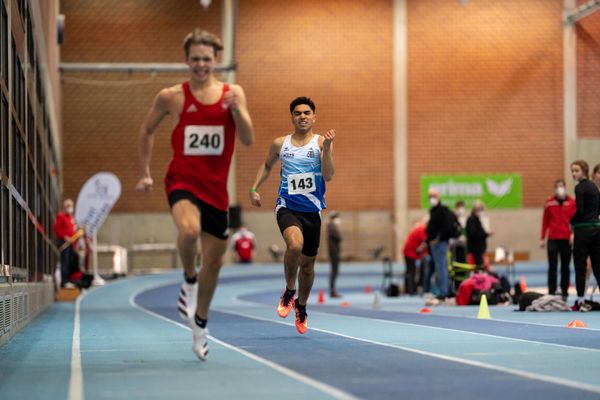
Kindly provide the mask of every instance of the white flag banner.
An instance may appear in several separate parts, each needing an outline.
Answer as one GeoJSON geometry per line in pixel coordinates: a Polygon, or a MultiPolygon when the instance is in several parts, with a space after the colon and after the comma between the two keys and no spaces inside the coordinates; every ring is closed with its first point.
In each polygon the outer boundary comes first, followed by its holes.
{"type": "Polygon", "coordinates": [[[76,204],[75,217],[77,224],[85,228],[86,233],[90,238],[96,233],[103,223],[121,194],[121,184],[117,176],[108,172],[100,172],[91,177],[83,186],[78,196],[76,204]]]}

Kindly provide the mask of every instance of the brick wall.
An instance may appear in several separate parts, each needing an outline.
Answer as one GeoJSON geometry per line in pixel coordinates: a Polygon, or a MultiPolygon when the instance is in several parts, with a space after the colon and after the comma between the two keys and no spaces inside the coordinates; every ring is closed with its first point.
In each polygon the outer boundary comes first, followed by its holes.
{"type": "Polygon", "coordinates": [[[473,172],[519,172],[523,174],[523,206],[538,207],[551,189],[555,178],[562,175],[563,127],[562,116],[562,26],[560,22],[563,1],[531,0],[524,6],[522,1],[470,1],[463,7],[458,1],[431,0],[409,2],[408,15],[409,59],[408,63],[409,151],[409,205],[415,209],[419,204],[419,178],[421,174],[473,172]]]}
{"type": "MultiPolygon", "coordinates": [[[[425,173],[480,172],[522,172],[524,207],[538,207],[551,189],[554,179],[563,175],[562,0],[529,0],[526,7],[519,0],[461,2],[444,0],[408,0],[408,149],[409,207],[418,208],[419,176],[425,173]]],[[[245,87],[257,135],[256,144],[250,149],[238,147],[237,182],[239,200],[245,209],[250,209],[245,195],[274,137],[290,131],[288,101],[299,95],[311,96],[317,104],[317,131],[336,128],[339,135],[335,145],[336,177],[328,187],[328,207],[343,210],[391,210],[393,206],[392,147],[392,1],[342,0],[292,2],[245,0],[240,2],[237,31],[238,82],[245,87]]],[[[170,156],[168,123],[163,123],[157,134],[152,169],[158,187],[147,199],[132,191],[137,178],[137,130],[156,92],[163,87],[182,81],[185,75],[160,74],[153,78],[146,74],[68,74],[64,76],[65,195],[74,196],[89,175],[104,168],[120,175],[124,191],[115,211],[167,211],[161,180],[170,156]]],[[[61,11],[67,15],[65,44],[61,48],[62,62],[177,62],[182,61],[181,40],[190,29],[198,25],[220,34],[220,2],[215,0],[207,12],[194,0],[181,1],[153,0],[130,2],[107,0],[101,2],[62,0],[61,11]]],[[[584,20],[579,27],[579,76],[580,136],[598,136],[598,45],[600,13],[584,20]]],[[[261,191],[266,205],[273,204],[278,179],[275,173],[261,191]]]]}
{"type": "MultiPolygon", "coordinates": [[[[392,207],[392,109],[391,1],[327,1],[284,2],[272,1],[240,1],[237,34],[238,82],[245,88],[257,136],[256,144],[250,149],[239,147],[237,171],[239,200],[244,208],[249,208],[246,194],[272,140],[290,130],[289,103],[295,96],[308,95],[317,103],[317,132],[335,127],[340,135],[335,144],[336,178],[328,188],[329,207],[351,209],[388,209],[392,207]]],[[[152,168],[157,190],[147,198],[132,192],[138,175],[136,144],[138,127],[159,88],[182,81],[186,77],[161,74],[152,80],[147,74],[78,74],[68,73],[63,82],[65,109],[65,195],[74,197],[86,178],[98,170],[109,169],[122,179],[123,193],[115,211],[167,211],[161,182],[170,154],[168,123],[163,123],[156,136],[152,168]]],[[[62,49],[62,61],[67,62],[182,62],[181,40],[190,29],[198,25],[220,34],[220,2],[216,1],[205,13],[196,1],[179,1],[180,7],[176,10],[171,7],[174,2],[155,0],[135,3],[118,1],[91,2],[63,1],[61,11],[67,15],[67,40],[62,49]]],[[[277,178],[276,172],[262,190],[266,206],[274,203],[277,178]]]]}
{"type": "MultiPolygon", "coordinates": [[[[600,138],[600,120],[598,112],[600,108],[600,12],[596,12],[580,21],[577,26],[577,47],[578,53],[577,78],[578,96],[577,100],[578,114],[578,136],[584,138],[600,138]]],[[[600,153],[595,160],[588,160],[592,167],[600,161],[600,153]]]]}

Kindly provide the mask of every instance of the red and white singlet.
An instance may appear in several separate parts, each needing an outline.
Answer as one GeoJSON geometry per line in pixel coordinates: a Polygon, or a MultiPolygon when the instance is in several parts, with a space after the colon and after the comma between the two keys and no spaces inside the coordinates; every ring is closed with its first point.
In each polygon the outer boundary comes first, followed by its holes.
{"type": "Polygon", "coordinates": [[[230,89],[227,84],[223,84],[223,89],[220,99],[214,104],[209,105],[201,104],[193,95],[189,86],[189,82],[183,82],[182,87],[184,94],[184,104],[179,118],[179,122],[173,131],[171,141],[173,152],[173,157],[164,180],[166,189],[167,195],[176,190],[184,190],[190,192],[196,197],[222,211],[227,211],[229,205],[227,189],[227,181],[232,155],[234,150],[236,129],[234,121],[228,108],[223,107],[223,94],[230,89]]]}

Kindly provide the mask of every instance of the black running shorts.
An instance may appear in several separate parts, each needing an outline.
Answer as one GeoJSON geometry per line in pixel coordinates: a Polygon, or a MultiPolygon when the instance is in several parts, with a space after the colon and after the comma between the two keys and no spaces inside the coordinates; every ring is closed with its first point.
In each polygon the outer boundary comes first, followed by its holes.
{"type": "Polygon", "coordinates": [[[172,208],[174,204],[181,200],[187,199],[198,208],[201,216],[201,230],[223,240],[228,239],[228,213],[225,211],[219,210],[199,199],[191,193],[183,190],[175,190],[169,194],[168,199],[170,207],[172,208]]]}
{"type": "Polygon", "coordinates": [[[319,212],[299,212],[290,210],[282,206],[277,212],[277,223],[282,234],[289,226],[296,226],[302,231],[304,242],[302,252],[303,255],[312,257],[317,256],[320,242],[321,226],[321,218],[319,212]]]}

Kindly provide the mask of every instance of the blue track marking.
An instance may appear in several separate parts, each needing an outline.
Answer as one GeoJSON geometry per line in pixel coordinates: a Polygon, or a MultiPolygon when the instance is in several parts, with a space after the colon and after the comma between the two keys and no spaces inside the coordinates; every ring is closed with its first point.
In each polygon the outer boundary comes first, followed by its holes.
{"type": "MultiPolygon", "coordinates": [[[[520,397],[524,393],[533,393],[536,397],[552,399],[572,395],[577,392],[577,398],[597,398],[599,394],[528,379],[505,373],[429,357],[415,353],[350,339],[313,330],[305,336],[298,335],[293,327],[212,310],[209,317],[212,335],[222,340],[294,370],[364,398],[392,398],[400,393],[409,398],[422,397],[426,392],[427,396],[461,399],[472,397],[475,381],[484,386],[488,397],[501,398],[513,396],[520,397]],[[494,393],[503,395],[495,397],[494,393]]],[[[156,299],[174,297],[177,293],[177,285],[171,285],[141,293],[135,300],[137,304],[171,319],[179,319],[173,307],[165,308],[156,299]]]]}
{"type": "MultiPolygon", "coordinates": [[[[477,320],[465,324],[465,319],[460,317],[437,315],[426,315],[414,313],[356,308],[343,308],[338,306],[318,305],[312,305],[311,309],[319,311],[341,315],[348,315],[392,321],[471,332],[493,335],[515,339],[528,340],[540,342],[600,350],[600,330],[571,329],[565,334],[566,327],[553,327],[511,322],[488,320],[477,320]]],[[[278,292],[262,292],[238,297],[242,300],[270,305],[278,297],[278,292]]],[[[573,319],[581,317],[582,313],[569,313],[573,319]]]]}
{"type": "MultiPolygon", "coordinates": [[[[117,398],[164,399],[212,398],[226,399],[239,398],[242,392],[245,399],[264,399],[270,397],[285,397],[295,393],[304,398],[330,399],[331,397],[213,342],[209,362],[201,363],[191,351],[191,331],[140,311],[129,303],[130,296],[136,291],[165,282],[165,276],[154,276],[119,281],[93,291],[82,302],[81,335],[82,362],[85,399],[113,399],[117,398]]],[[[175,310],[176,297],[159,297],[165,309],[175,310]]]]}
{"type": "MultiPolygon", "coordinates": [[[[376,290],[381,284],[381,264],[343,265],[338,287],[352,307],[341,308],[339,299],[326,298],[325,305],[316,305],[317,290],[327,288],[327,265],[319,264],[309,308],[309,332],[302,336],[296,333],[292,316],[284,320],[276,316],[275,306],[284,284],[282,267],[278,264],[223,268],[209,316],[212,338],[209,362],[199,362],[191,350],[191,331],[178,317],[175,307],[182,271],[117,280],[91,291],[80,301],[80,351],[82,371],[83,400],[123,398],[144,398],[279,399],[283,397],[319,399],[346,398],[343,392],[328,389],[335,387],[354,396],[371,399],[426,398],[462,399],[477,397],[504,399],[508,397],[600,399],[600,366],[597,346],[586,343],[600,328],[600,313],[516,313],[510,308],[491,307],[492,321],[476,320],[477,307],[436,307],[432,315],[418,315],[424,299],[416,297],[382,298],[383,310],[372,310],[373,294],[367,295],[360,289],[369,286],[376,290]],[[584,331],[562,328],[571,319],[583,319],[592,329],[584,331]],[[507,330],[506,337],[484,333],[495,327],[507,330]],[[529,329],[536,329],[540,337],[523,339],[529,329]],[[584,338],[572,347],[566,344],[570,337],[584,338]],[[137,299],[146,309],[132,302],[137,299]]],[[[20,332],[6,345],[0,348],[0,399],[66,399],[70,381],[75,310],[73,304],[57,303],[20,332]]],[[[517,267],[517,276],[526,271],[529,285],[544,281],[545,264],[517,267]]]]}
{"type": "Polygon", "coordinates": [[[70,303],[56,303],[16,335],[8,345],[0,347],[0,396],[1,400],[16,399],[66,399],[69,385],[71,356],[71,341],[73,330],[73,315],[74,305],[70,303]]]}

